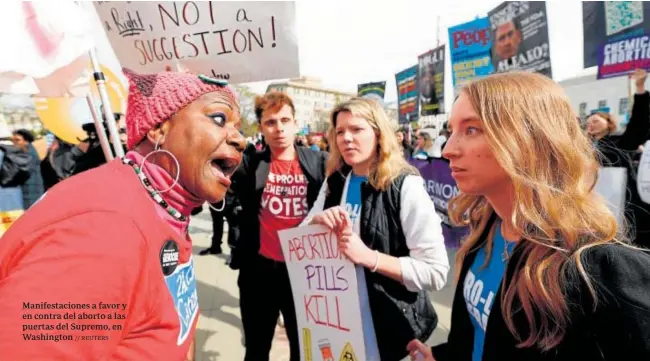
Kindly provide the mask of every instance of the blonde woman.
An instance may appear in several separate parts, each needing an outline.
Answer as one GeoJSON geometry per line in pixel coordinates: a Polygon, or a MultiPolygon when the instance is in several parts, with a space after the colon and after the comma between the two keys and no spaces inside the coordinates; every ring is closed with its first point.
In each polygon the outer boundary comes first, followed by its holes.
{"type": "Polygon", "coordinates": [[[408,345],[412,359],[438,360],[468,361],[625,360],[650,360],[650,257],[642,251],[626,245],[617,233],[617,222],[600,197],[592,192],[599,166],[592,143],[582,130],[566,96],[559,86],[545,76],[528,73],[507,73],[491,76],[468,85],[455,102],[449,123],[450,138],[442,154],[448,159],[461,194],[449,204],[450,216],[455,223],[469,225],[472,230],[457,254],[457,285],[448,342],[430,349],[417,340],[408,345]]]}
{"type": "Polygon", "coordinates": [[[416,143],[416,147],[413,153],[413,157],[416,158],[426,159],[434,156],[434,143],[431,132],[428,130],[424,129],[419,132],[416,143]]]}
{"type": "Polygon", "coordinates": [[[438,290],[445,286],[449,265],[439,218],[424,186],[423,180],[402,156],[397,139],[383,110],[375,101],[356,98],[339,105],[333,110],[329,135],[330,153],[326,174],[327,179],[305,223],[324,225],[339,232],[341,252],[356,265],[366,350],[366,361],[395,361],[407,356],[406,345],[414,338],[426,341],[437,325],[437,316],[425,291],[438,290]]]}

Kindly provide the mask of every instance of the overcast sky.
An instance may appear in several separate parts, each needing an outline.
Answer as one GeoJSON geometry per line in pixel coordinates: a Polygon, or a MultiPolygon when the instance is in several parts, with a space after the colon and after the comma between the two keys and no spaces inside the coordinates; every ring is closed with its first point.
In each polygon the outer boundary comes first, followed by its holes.
{"type": "MultiPolygon", "coordinates": [[[[356,93],[358,83],[387,80],[386,101],[396,100],[394,73],[416,64],[417,56],[437,46],[437,18],[440,17],[439,32],[440,43],[448,43],[448,28],[487,15],[488,11],[499,5],[502,1],[397,1],[393,0],[375,1],[360,0],[356,1],[299,1],[296,5],[301,74],[322,78],[327,86],[356,93]]],[[[582,71],[582,7],[580,1],[547,1],[547,10],[549,22],[550,47],[554,79],[558,81],[575,76],[582,71]]],[[[446,59],[446,78],[447,100],[451,95],[451,76],[450,62],[446,59]]],[[[255,91],[263,92],[269,82],[253,84],[255,91]]]]}
{"type": "MultiPolygon", "coordinates": [[[[356,93],[358,83],[374,81],[387,81],[386,101],[396,100],[394,73],[416,64],[417,56],[437,46],[438,36],[441,43],[448,43],[448,27],[472,20],[480,16],[486,16],[488,11],[499,5],[502,1],[455,1],[397,0],[313,1],[297,1],[296,8],[296,29],[298,37],[301,75],[320,77],[327,87],[356,93]]],[[[580,1],[547,1],[551,55],[554,79],[557,81],[572,77],[582,72],[582,13],[580,1]]],[[[448,107],[452,89],[451,84],[450,62],[446,59],[446,84],[448,107]]],[[[264,92],[269,82],[249,84],[256,92],[264,92]]]]}

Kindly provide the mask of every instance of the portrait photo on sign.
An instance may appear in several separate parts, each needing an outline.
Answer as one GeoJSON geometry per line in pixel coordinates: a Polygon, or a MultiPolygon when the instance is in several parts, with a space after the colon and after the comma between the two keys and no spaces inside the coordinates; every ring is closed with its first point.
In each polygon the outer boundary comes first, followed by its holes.
{"type": "Polygon", "coordinates": [[[490,25],[492,41],[491,57],[496,72],[505,72],[517,70],[521,70],[540,73],[552,78],[546,6],[544,2],[513,1],[503,3],[488,13],[490,25]]]}
{"type": "Polygon", "coordinates": [[[421,113],[422,116],[439,114],[444,112],[444,70],[445,46],[442,45],[423,54],[418,57],[418,94],[421,113]]]}

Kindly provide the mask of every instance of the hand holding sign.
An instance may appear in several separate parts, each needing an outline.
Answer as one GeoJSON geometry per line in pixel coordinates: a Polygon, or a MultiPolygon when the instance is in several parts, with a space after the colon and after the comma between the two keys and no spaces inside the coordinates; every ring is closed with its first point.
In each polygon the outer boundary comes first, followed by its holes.
{"type": "Polygon", "coordinates": [[[332,230],[336,230],[341,227],[347,214],[346,210],[340,206],[329,208],[318,214],[313,217],[309,224],[311,225],[318,224],[322,225],[332,230]]]}
{"type": "MultiPolygon", "coordinates": [[[[317,225],[282,230],[278,232],[289,275],[296,311],[296,317],[301,348],[301,360],[348,360],[355,361],[366,360],[357,281],[355,266],[343,257],[339,248],[338,234],[325,226],[317,225]]],[[[331,209],[328,215],[336,214],[337,209],[331,209]]]]}
{"type": "Polygon", "coordinates": [[[369,268],[371,268],[375,265],[376,257],[375,252],[368,248],[360,238],[352,229],[352,223],[347,213],[344,213],[344,219],[339,236],[339,248],[342,254],[353,263],[369,268]]]}
{"type": "Polygon", "coordinates": [[[410,357],[412,361],[436,361],[432,354],[430,347],[424,344],[418,340],[414,339],[407,345],[407,349],[409,352],[410,357]]]}

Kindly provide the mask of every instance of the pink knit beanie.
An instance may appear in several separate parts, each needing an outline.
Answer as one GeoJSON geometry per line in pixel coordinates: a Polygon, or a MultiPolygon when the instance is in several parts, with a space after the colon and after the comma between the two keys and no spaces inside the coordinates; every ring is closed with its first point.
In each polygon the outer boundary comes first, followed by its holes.
{"type": "Polygon", "coordinates": [[[128,139],[127,146],[129,150],[134,149],[145,137],[147,132],[168,119],[177,112],[204,94],[214,92],[223,94],[233,103],[235,112],[239,112],[237,98],[234,92],[225,81],[213,79],[201,75],[179,72],[162,72],[155,74],[138,74],[128,69],[122,69],[129,81],[129,86],[126,117],[125,119],[128,139]]]}

